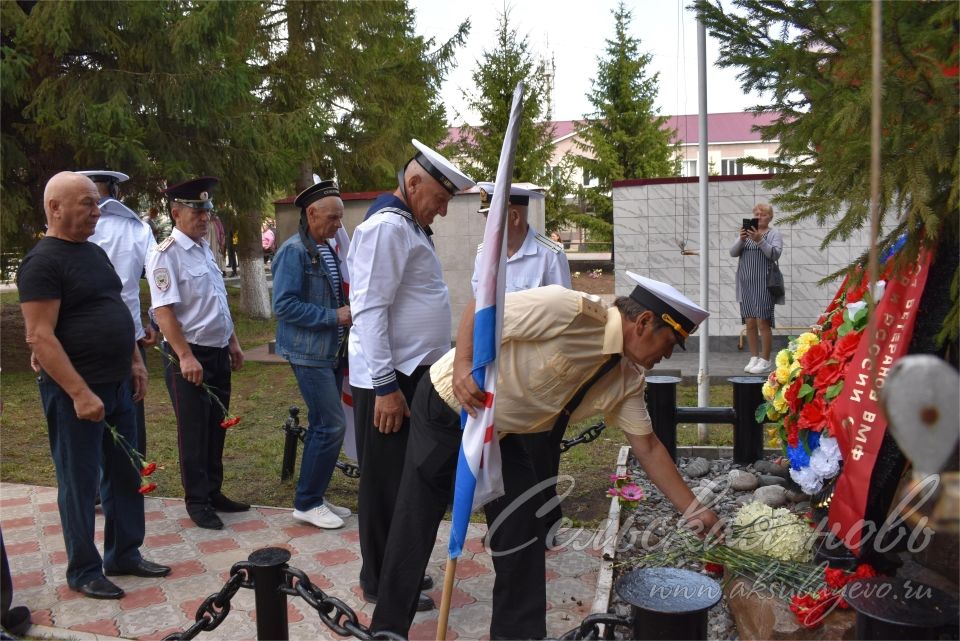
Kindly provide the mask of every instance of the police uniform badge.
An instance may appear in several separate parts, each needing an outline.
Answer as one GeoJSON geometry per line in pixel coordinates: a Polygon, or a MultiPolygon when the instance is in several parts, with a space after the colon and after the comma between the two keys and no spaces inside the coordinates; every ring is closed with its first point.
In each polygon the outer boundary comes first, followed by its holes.
{"type": "Polygon", "coordinates": [[[168,268],[158,268],[153,271],[154,283],[160,292],[168,290],[170,286],[170,274],[168,268]]]}

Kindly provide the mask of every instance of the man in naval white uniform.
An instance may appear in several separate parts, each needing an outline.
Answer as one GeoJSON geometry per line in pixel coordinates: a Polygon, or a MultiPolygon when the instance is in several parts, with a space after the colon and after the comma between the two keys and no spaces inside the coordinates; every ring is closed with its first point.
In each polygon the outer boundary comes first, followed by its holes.
{"type": "MultiPolygon", "coordinates": [[[[101,214],[94,233],[89,239],[105,251],[121,281],[122,286],[121,297],[132,317],[136,340],[142,357],[146,363],[145,348],[157,344],[158,334],[150,324],[142,322],[140,299],[140,279],[144,272],[147,256],[156,243],[151,227],[141,220],[138,214],[119,201],[119,184],[129,180],[129,176],[121,172],[102,170],[87,170],[75,172],[89,177],[96,184],[100,197],[99,206],[101,214]]],[[[144,403],[142,399],[135,403],[138,442],[135,447],[142,456],[146,457],[146,437],[144,403]]],[[[142,389],[146,390],[146,380],[142,389]]]]}
{"type": "MultiPolygon", "coordinates": [[[[355,229],[347,260],[350,281],[350,302],[353,324],[348,343],[350,381],[353,395],[358,459],[361,470],[358,517],[362,563],[359,580],[366,602],[376,602],[381,567],[399,485],[409,429],[409,406],[418,381],[449,348],[452,328],[450,299],[429,227],[437,216],[445,216],[449,202],[457,192],[474,186],[474,182],[434,150],[413,139],[417,154],[398,172],[398,189],[376,199],[369,209],[365,221],[355,229]]],[[[433,600],[422,593],[416,607],[421,610],[433,609],[433,600]]],[[[427,578],[423,590],[433,584],[427,578]]]]}
{"type": "MultiPolygon", "coordinates": [[[[510,195],[507,222],[508,231],[505,293],[520,291],[555,284],[571,289],[570,268],[562,246],[536,231],[528,222],[529,201],[545,199],[542,193],[512,185],[510,195]]],[[[479,182],[481,200],[478,212],[484,215],[488,213],[495,185],[489,182],[479,182]]],[[[477,288],[477,268],[482,242],[478,249],[472,283],[474,296],[477,288]]]]}

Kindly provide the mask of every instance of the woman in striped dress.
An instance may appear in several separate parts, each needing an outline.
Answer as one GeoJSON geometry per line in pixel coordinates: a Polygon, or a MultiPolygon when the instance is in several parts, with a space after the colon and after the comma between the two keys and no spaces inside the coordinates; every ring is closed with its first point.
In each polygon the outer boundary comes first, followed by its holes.
{"type": "Polygon", "coordinates": [[[783,303],[783,299],[775,301],[767,289],[767,275],[770,264],[779,259],[783,249],[782,234],[770,226],[773,216],[773,209],[769,204],[759,203],[753,209],[753,216],[759,224],[754,228],[741,228],[737,240],[730,249],[730,256],[739,257],[737,273],[736,297],[740,307],[742,320],[746,325],[746,332],[751,359],[744,369],[747,373],[762,374],[771,370],[770,354],[772,339],[772,329],[775,325],[774,305],[783,303]]]}

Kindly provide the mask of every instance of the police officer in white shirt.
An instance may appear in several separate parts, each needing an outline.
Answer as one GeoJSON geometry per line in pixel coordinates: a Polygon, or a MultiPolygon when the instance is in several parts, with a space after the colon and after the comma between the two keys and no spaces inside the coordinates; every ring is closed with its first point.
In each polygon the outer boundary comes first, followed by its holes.
{"type": "MultiPolygon", "coordinates": [[[[129,180],[129,176],[121,172],[102,170],[86,170],[75,172],[87,176],[95,183],[101,198],[98,204],[101,215],[94,234],[88,239],[103,248],[121,281],[122,286],[121,297],[131,314],[134,323],[135,335],[144,363],[146,357],[144,348],[156,344],[158,336],[155,330],[148,324],[144,326],[141,315],[139,280],[144,272],[147,255],[156,244],[150,227],[140,219],[138,214],[119,201],[119,184],[129,180]]],[[[137,450],[142,456],[146,457],[146,436],[143,399],[135,403],[137,423],[137,450]]]]}
{"type": "MultiPolygon", "coordinates": [[[[505,291],[509,293],[554,284],[571,289],[570,268],[562,246],[536,231],[528,222],[529,201],[544,199],[543,193],[512,185],[510,194],[507,221],[507,253],[505,291]]],[[[480,207],[477,211],[485,216],[488,212],[495,187],[494,183],[480,181],[480,207]]],[[[476,266],[471,283],[475,295],[477,287],[477,271],[476,266]]],[[[478,248],[476,264],[479,264],[481,244],[478,248]]]]}
{"type": "Polygon", "coordinates": [[[156,247],[148,258],[147,277],[150,286],[154,313],[165,339],[161,348],[168,357],[165,366],[165,378],[177,419],[180,467],[188,515],[199,527],[220,530],[224,524],[215,512],[236,512],[248,510],[250,505],[226,498],[222,492],[223,471],[222,456],[226,431],[220,424],[225,419],[220,404],[229,411],[231,371],[242,368],[244,356],[235,334],[222,275],[206,240],[212,205],[209,193],[219,181],[212,177],[203,177],[170,187],[163,191],[171,200],[171,214],[175,227],[170,236],[156,247]],[[215,403],[209,394],[215,394],[221,403],[215,403]]]}
{"type": "MultiPolygon", "coordinates": [[[[448,203],[458,191],[473,187],[475,183],[435,151],[413,139],[417,153],[398,173],[398,189],[374,200],[365,219],[355,230],[347,259],[353,327],[349,339],[349,368],[354,404],[358,458],[361,470],[359,489],[359,527],[362,562],[360,581],[366,602],[376,602],[380,571],[402,469],[409,426],[409,404],[419,378],[450,348],[451,312],[449,295],[432,239],[430,225],[437,216],[445,216],[448,203]]],[[[434,608],[433,600],[421,593],[417,607],[421,610],[434,608]]],[[[432,583],[427,579],[422,589],[428,589],[432,583]]]]}
{"type": "MultiPolygon", "coordinates": [[[[543,193],[512,185],[510,193],[507,220],[507,254],[505,284],[505,293],[531,289],[551,285],[561,285],[567,289],[571,288],[570,268],[562,246],[539,233],[528,222],[529,201],[544,199],[543,193]]],[[[551,504],[550,509],[542,515],[541,520],[547,536],[544,542],[551,548],[556,525],[562,517],[560,501],[557,497],[556,480],[559,472],[560,446],[565,431],[558,430],[520,436],[534,466],[539,482],[551,479],[552,483],[541,491],[542,504],[551,504]]],[[[480,207],[477,212],[487,215],[495,188],[494,183],[480,181],[480,207]]],[[[478,250],[472,284],[475,295],[477,286],[477,268],[479,264],[481,244],[478,250]]]]}

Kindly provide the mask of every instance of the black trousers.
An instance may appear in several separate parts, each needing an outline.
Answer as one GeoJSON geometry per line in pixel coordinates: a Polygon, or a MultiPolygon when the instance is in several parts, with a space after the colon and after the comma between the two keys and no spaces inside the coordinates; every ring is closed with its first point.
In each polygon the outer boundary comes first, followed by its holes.
{"type": "MultiPolygon", "coordinates": [[[[353,396],[358,462],[361,471],[358,493],[358,514],[359,538],[362,561],[360,576],[360,586],[367,593],[378,594],[381,569],[402,473],[410,428],[409,418],[405,419],[400,430],[389,434],[380,433],[373,424],[376,394],[373,390],[350,386],[353,396]]],[[[398,384],[407,404],[411,405],[418,381],[429,371],[429,366],[422,366],[415,369],[409,377],[397,371],[398,384]]]]}
{"type": "MultiPolygon", "coordinates": [[[[223,474],[222,459],[226,430],[219,425],[224,418],[224,413],[205,388],[188,382],[181,376],[178,364],[173,364],[168,359],[165,363],[165,380],[173,405],[177,423],[181,479],[183,484],[187,509],[196,508],[209,504],[211,496],[221,493],[223,474]]],[[[203,368],[203,381],[224,407],[229,410],[231,386],[231,370],[228,348],[205,347],[190,344],[191,350],[203,368]]],[[[163,349],[169,354],[176,356],[168,344],[164,342],[163,349]]]]}
{"type": "MultiPolygon", "coordinates": [[[[143,399],[134,403],[137,428],[137,435],[138,441],[136,449],[146,461],[146,454],[147,442],[145,422],[145,411],[144,400],[143,399]]],[[[146,353],[144,347],[138,344],[138,347],[145,366],[146,366],[146,353]]],[[[132,381],[131,383],[131,393],[133,390],[132,381]]]]}
{"type": "Polygon", "coordinates": [[[543,482],[550,478],[551,482],[541,491],[541,506],[550,505],[547,510],[540,518],[542,527],[547,537],[547,545],[550,546],[550,533],[562,518],[562,511],[561,500],[557,494],[557,480],[561,455],[560,446],[564,436],[567,424],[563,423],[550,431],[514,436],[522,443],[528,454],[537,476],[538,481],[543,482]]]}
{"type": "MultiPolygon", "coordinates": [[[[428,377],[419,384],[412,406],[411,427],[403,473],[381,575],[379,599],[371,623],[372,631],[386,630],[407,636],[415,614],[420,582],[435,544],[438,528],[450,501],[461,440],[460,417],[440,398],[428,377]]],[[[491,639],[538,639],[546,636],[545,554],[541,524],[534,514],[541,503],[539,491],[531,494],[527,491],[537,484],[537,475],[521,441],[512,435],[500,440],[501,456],[505,495],[483,507],[489,528],[487,542],[496,572],[490,633],[491,639]]]]}

